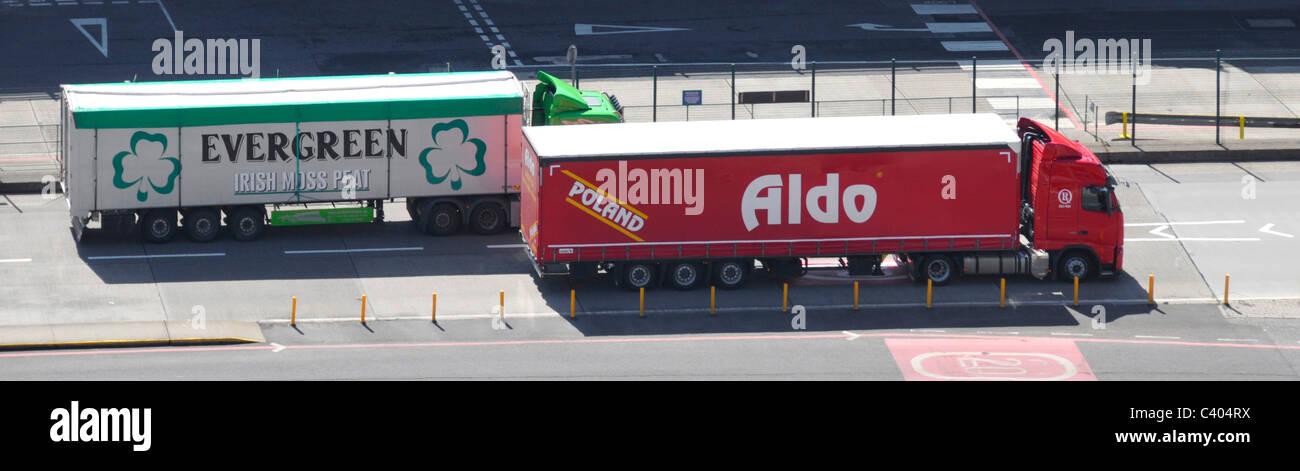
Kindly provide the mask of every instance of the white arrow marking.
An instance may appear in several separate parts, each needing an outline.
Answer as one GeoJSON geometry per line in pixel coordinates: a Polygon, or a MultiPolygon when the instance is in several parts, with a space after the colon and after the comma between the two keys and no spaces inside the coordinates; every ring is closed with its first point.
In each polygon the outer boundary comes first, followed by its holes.
{"type": "Polygon", "coordinates": [[[929,28],[897,28],[887,25],[868,23],[860,23],[858,24],[854,24],[846,25],[846,27],[860,28],[867,31],[901,31],[906,32],[929,31],[929,28]]]}
{"type": "Polygon", "coordinates": [[[1165,225],[1161,225],[1148,232],[1151,234],[1163,237],[1167,239],[1175,239],[1175,236],[1162,232],[1170,227],[1167,224],[1165,225]]]}
{"type": "Polygon", "coordinates": [[[852,332],[847,331],[841,331],[848,336],[845,340],[851,341],[861,336],[862,335],[852,333],[852,332]]]}
{"type": "Polygon", "coordinates": [[[274,347],[272,351],[273,353],[277,353],[285,349],[286,347],[280,344],[276,343],[269,343],[274,347]]]}
{"type": "Polygon", "coordinates": [[[74,25],[92,44],[106,59],[108,57],[107,34],[107,18],[74,18],[70,20],[74,25]],[[84,28],[89,25],[97,25],[101,27],[100,32],[100,38],[98,41],[84,28]]]}
{"type": "Polygon", "coordinates": [[[1274,227],[1274,223],[1269,223],[1259,229],[1260,232],[1276,235],[1288,238],[1292,238],[1295,236],[1293,235],[1270,230],[1274,227]]]}
{"type": "Polygon", "coordinates": [[[645,26],[626,26],[614,25],[592,24],[575,24],[574,29],[575,35],[596,35],[615,34],[656,32],[681,31],[690,30],[686,28],[655,27],[645,26]],[[614,29],[613,31],[595,31],[595,28],[614,29]]]}

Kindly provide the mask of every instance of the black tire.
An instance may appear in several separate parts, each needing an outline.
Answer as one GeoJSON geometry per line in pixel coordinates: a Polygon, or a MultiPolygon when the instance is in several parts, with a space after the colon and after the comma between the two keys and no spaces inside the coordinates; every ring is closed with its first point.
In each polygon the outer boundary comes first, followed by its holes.
{"type": "Polygon", "coordinates": [[[150,210],[143,215],[140,222],[141,228],[141,233],[144,239],[153,243],[166,243],[176,236],[177,228],[177,214],[175,210],[167,209],[150,210]]]}
{"type": "Polygon", "coordinates": [[[215,210],[210,208],[197,208],[186,212],[182,220],[185,233],[188,238],[196,242],[209,242],[215,240],[218,236],[220,232],[221,224],[219,213],[215,210]]]}
{"type": "Polygon", "coordinates": [[[690,290],[696,287],[706,276],[702,266],[696,263],[686,262],[681,262],[670,266],[667,275],[667,280],[672,287],[678,290],[690,290]]]}
{"type": "Polygon", "coordinates": [[[436,205],[428,204],[421,205],[421,212],[422,226],[425,232],[437,236],[443,236],[453,234],[460,230],[461,222],[462,218],[458,207],[450,203],[441,203],[436,205]]]}
{"type": "Polygon", "coordinates": [[[945,285],[949,283],[959,275],[959,268],[952,258],[946,255],[932,255],[924,259],[920,268],[922,277],[929,280],[936,285],[945,285]]]}
{"type": "Polygon", "coordinates": [[[508,225],[507,216],[503,208],[499,205],[495,203],[482,203],[475,207],[471,213],[470,222],[471,229],[477,234],[486,235],[495,234],[504,230],[508,225]]]}
{"type": "Polygon", "coordinates": [[[713,264],[713,280],[715,285],[725,290],[733,290],[742,287],[746,282],[753,264],[750,261],[747,265],[744,260],[724,260],[713,264]]]}
{"type": "Polygon", "coordinates": [[[653,287],[657,277],[658,268],[655,264],[639,263],[631,263],[624,266],[621,271],[622,277],[622,286],[626,289],[634,291],[644,288],[648,289],[653,287]]]}
{"type": "Polygon", "coordinates": [[[227,221],[227,225],[230,229],[233,236],[236,240],[243,241],[250,241],[259,238],[265,230],[265,216],[263,212],[257,208],[249,207],[242,207],[235,210],[227,221]]]}
{"type": "Polygon", "coordinates": [[[1093,277],[1097,274],[1097,269],[1092,257],[1088,253],[1081,251],[1071,251],[1062,255],[1058,261],[1056,274],[1059,281],[1072,281],[1076,276],[1082,281],[1087,280],[1093,277]]]}

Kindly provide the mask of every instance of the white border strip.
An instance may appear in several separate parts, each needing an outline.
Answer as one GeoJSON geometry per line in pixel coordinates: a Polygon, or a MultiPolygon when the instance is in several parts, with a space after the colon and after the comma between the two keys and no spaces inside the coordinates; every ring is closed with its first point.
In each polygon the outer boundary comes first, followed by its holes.
{"type": "Polygon", "coordinates": [[[196,253],[192,254],[166,254],[144,255],[131,255],[109,256],[92,256],[86,257],[86,260],[106,260],[129,259],[171,258],[206,257],[226,256],[226,253],[196,253]]]}
{"type": "Polygon", "coordinates": [[[21,263],[30,262],[33,260],[30,258],[22,258],[20,259],[0,259],[0,263],[21,263]]]}

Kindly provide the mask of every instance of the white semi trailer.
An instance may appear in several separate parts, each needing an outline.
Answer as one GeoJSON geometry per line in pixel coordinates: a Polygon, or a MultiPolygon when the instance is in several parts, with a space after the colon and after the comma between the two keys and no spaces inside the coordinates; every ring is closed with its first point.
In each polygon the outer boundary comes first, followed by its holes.
{"type": "Polygon", "coordinates": [[[196,242],[217,239],[224,224],[238,241],[258,238],[267,226],[383,221],[383,202],[402,197],[418,228],[438,236],[465,228],[487,234],[518,225],[519,165],[524,96],[521,83],[508,71],[458,73],[72,85],[62,86],[60,151],[61,182],[69,204],[74,233],[79,241],[87,226],[128,232],[138,226],[145,240],[165,243],[181,231],[196,242]]]}

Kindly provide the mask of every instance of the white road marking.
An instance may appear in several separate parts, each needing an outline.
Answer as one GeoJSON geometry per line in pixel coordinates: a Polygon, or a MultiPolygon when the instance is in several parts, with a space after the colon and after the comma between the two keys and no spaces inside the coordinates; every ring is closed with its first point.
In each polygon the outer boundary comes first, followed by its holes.
{"type": "Polygon", "coordinates": [[[1080,333],[1068,333],[1052,332],[1051,335],[1056,336],[1079,336],[1090,337],[1094,334],[1080,333]]]}
{"type": "Polygon", "coordinates": [[[945,22],[941,23],[926,23],[927,28],[931,33],[940,34],[971,33],[980,33],[992,31],[989,25],[984,22],[945,22]]]}
{"type": "Polygon", "coordinates": [[[997,51],[1009,51],[1008,47],[1002,41],[987,41],[967,40],[959,41],[956,40],[952,41],[940,41],[945,50],[952,52],[974,52],[997,51]]]}
{"type": "Polygon", "coordinates": [[[965,71],[969,71],[976,67],[980,72],[989,71],[1017,71],[1021,72],[1025,71],[1025,66],[1018,61],[1012,60],[997,60],[979,61],[974,65],[968,60],[964,61],[956,61],[961,69],[965,71]]]}
{"type": "Polygon", "coordinates": [[[1213,238],[1190,237],[1186,238],[1125,238],[1125,242],[1129,242],[1178,241],[1211,242],[1247,242],[1260,241],[1260,238],[1213,238]]]}
{"type": "Polygon", "coordinates": [[[1143,223],[1126,223],[1124,227],[1145,227],[1162,226],[1185,225],[1202,225],[1225,224],[1240,224],[1246,222],[1243,220],[1219,220],[1217,221],[1201,221],[1179,222],[1165,222],[1143,223]]]}
{"type": "Polygon", "coordinates": [[[504,249],[523,248],[528,246],[525,244],[498,244],[494,245],[486,245],[486,248],[495,249],[504,249]]]}
{"type": "Polygon", "coordinates": [[[1256,339],[1243,339],[1223,338],[1219,338],[1215,340],[1226,342],[1260,342],[1256,339]]]}
{"type": "Polygon", "coordinates": [[[945,333],[945,330],[937,329],[910,329],[911,332],[915,332],[936,333],[945,333]]]}
{"type": "Polygon", "coordinates": [[[856,334],[846,330],[841,332],[849,336],[845,339],[851,341],[861,336],[858,334],[856,334]]]}
{"type": "Polygon", "coordinates": [[[280,344],[273,342],[269,344],[274,347],[272,351],[273,353],[277,353],[285,349],[286,347],[280,344]]]}
{"type": "Polygon", "coordinates": [[[973,14],[977,13],[973,6],[969,4],[911,4],[911,7],[917,15],[948,15],[973,14]]]}
{"type": "Polygon", "coordinates": [[[686,31],[690,28],[657,27],[641,26],[627,26],[615,25],[593,24],[574,24],[574,34],[579,36],[586,35],[599,35],[616,34],[639,33],[657,32],[686,31]],[[598,32],[594,31],[595,27],[616,30],[610,31],[602,31],[598,32]]]}
{"type": "Polygon", "coordinates": [[[1149,234],[1156,235],[1168,239],[1173,239],[1177,236],[1163,232],[1171,226],[1165,225],[1161,225],[1149,231],[1149,234]]]}
{"type": "Polygon", "coordinates": [[[977,88],[990,89],[1040,89],[1038,82],[1031,78],[989,78],[979,77],[976,82],[977,88]]]}
{"type": "Polygon", "coordinates": [[[1149,339],[1177,340],[1182,337],[1166,336],[1140,335],[1135,335],[1134,338],[1149,339]]]}
{"type": "Polygon", "coordinates": [[[143,255],[98,256],[91,256],[85,258],[88,260],[106,260],[129,259],[169,258],[211,257],[226,256],[226,253],[194,253],[192,254],[165,254],[143,255]]]}
{"type": "Polygon", "coordinates": [[[1274,223],[1269,223],[1259,229],[1259,233],[1260,232],[1276,235],[1288,238],[1294,238],[1294,235],[1273,231],[1274,223]]]}
{"type": "Polygon", "coordinates": [[[285,254],[317,254],[340,253],[375,252],[410,251],[422,251],[424,247],[401,247],[397,248],[375,248],[353,249],[338,249],[316,250],[288,250],[282,252],[285,254]]]}
{"type": "Polygon", "coordinates": [[[0,259],[0,263],[21,263],[30,262],[33,260],[30,258],[22,258],[20,259],[0,259]]]}
{"type": "Polygon", "coordinates": [[[847,27],[858,28],[867,31],[905,32],[920,32],[931,31],[927,28],[895,28],[889,25],[869,23],[861,23],[857,24],[844,25],[847,27]]]}

